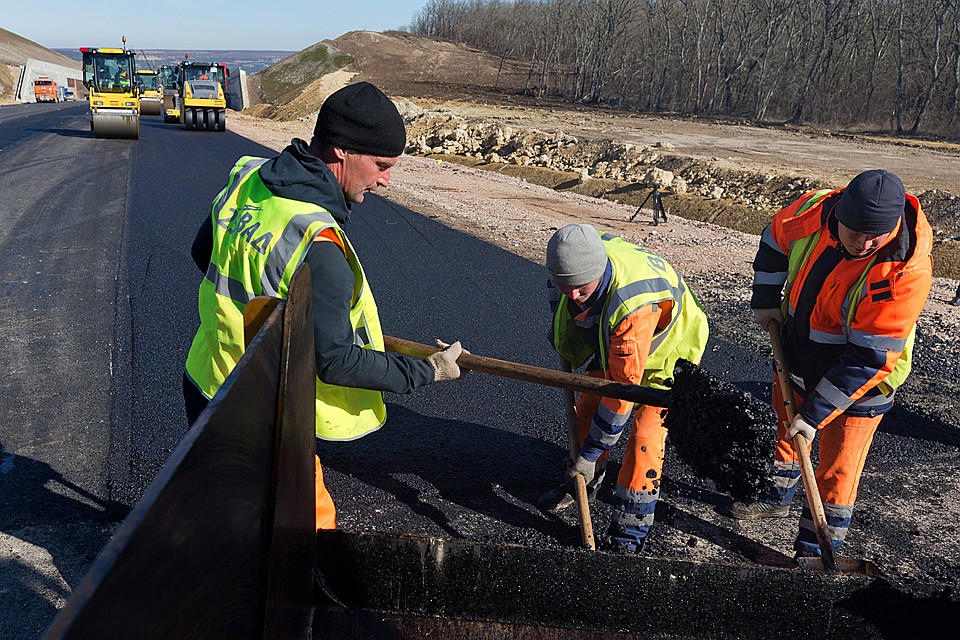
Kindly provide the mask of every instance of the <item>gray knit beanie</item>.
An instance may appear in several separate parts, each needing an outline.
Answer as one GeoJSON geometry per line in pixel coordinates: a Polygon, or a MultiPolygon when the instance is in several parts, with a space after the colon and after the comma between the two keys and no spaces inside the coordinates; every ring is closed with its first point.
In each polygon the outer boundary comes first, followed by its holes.
{"type": "Polygon", "coordinates": [[[607,256],[604,245],[597,230],[589,224],[572,224],[560,228],[548,241],[546,253],[546,264],[551,282],[557,286],[577,286],[590,283],[601,278],[606,268],[607,256]]]}
{"type": "Polygon", "coordinates": [[[876,235],[887,233],[893,230],[903,214],[905,206],[905,191],[902,181],[895,175],[884,170],[877,169],[863,172],[854,177],[844,191],[835,209],[837,220],[849,229],[855,232],[876,235]]]}

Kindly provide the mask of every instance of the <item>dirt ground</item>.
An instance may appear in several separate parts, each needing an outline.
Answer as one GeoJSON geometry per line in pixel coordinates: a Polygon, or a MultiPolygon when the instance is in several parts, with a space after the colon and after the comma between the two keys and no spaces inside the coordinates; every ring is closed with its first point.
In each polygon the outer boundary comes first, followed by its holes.
{"type": "MultiPolygon", "coordinates": [[[[496,171],[480,170],[438,159],[404,155],[393,172],[391,186],[377,193],[543,264],[545,242],[555,229],[571,222],[589,222],[662,253],[683,273],[725,274],[752,278],[751,263],[759,238],[718,225],[670,215],[670,224],[653,226],[651,204],[638,214],[634,207],[575,193],[554,191],[496,171]]],[[[615,121],[622,130],[632,123],[624,137],[651,142],[670,141],[676,153],[690,153],[702,158],[718,158],[722,152],[726,162],[755,168],[759,173],[776,171],[776,166],[761,163],[764,156],[779,164],[791,148],[805,149],[793,164],[825,182],[841,186],[860,170],[881,165],[899,174],[907,184],[931,185],[923,169],[938,166],[951,190],[960,193],[960,149],[928,152],[943,158],[910,165],[911,158],[927,157],[914,146],[893,142],[816,138],[811,134],[719,124],[620,115],[615,121]],[[852,165],[857,157],[861,163],[845,174],[837,148],[843,150],[852,165]]],[[[462,114],[527,121],[532,128],[544,129],[551,123],[568,131],[575,127],[597,134],[610,133],[614,125],[604,126],[605,115],[588,123],[577,108],[562,115],[558,109],[534,110],[524,108],[518,117],[512,108],[447,102],[443,108],[462,114]]],[[[294,136],[309,140],[314,122],[308,118],[284,123],[231,113],[227,128],[279,152],[294,136]]],[[[949,305],[957,289],[958,280],[937,277],[925,312],[955,330],[960,324],[960,308],[949,305]]],[[[670,214],[670,195],[663,198],[670,214]]],[[[742,293],[749,296],[748,285],[742,293]]]]}

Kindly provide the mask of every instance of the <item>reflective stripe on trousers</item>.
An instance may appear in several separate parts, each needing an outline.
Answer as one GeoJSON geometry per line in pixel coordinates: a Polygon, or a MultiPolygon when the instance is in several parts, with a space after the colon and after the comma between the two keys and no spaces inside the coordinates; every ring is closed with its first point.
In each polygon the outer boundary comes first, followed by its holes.
{"type": "MultiPolygon", "coordinates": [[[[820,430],[818,437],[818,450],[820,460],[815,472],[817,486],[823,503],[834,548],[839,549],[849,529],[860,480],[870,446],[882,416],[864,417],[841,414],[820,430]]],[[[772,388],[773,404],[778,416],[778,438],[775,454],[775,500],[781,504],[788,504],[795,495],[800,475],[798,458],[790,442],[786,440],[786,417],[782,404],[782,393],[776,378],[772,388]],[[792,485],[783,481],[787,477],[792,478],[792,485]]],[[[799,526],[799,532],[793,548],[803,556],[819,556],[820,552],[808,507],[805,500],[799,526]]],[[[800,406],[802,398],[795,394],[795,406],[800,406]]]]}

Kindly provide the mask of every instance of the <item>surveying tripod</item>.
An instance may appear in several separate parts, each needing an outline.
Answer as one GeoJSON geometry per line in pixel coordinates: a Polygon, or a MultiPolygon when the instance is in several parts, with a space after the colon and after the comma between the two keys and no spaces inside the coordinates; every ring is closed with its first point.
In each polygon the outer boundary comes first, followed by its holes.
{"type": "Polygon", "coordinates": [[[647,201],[653,198],[653,219],[652,221],[654,226],[658,225],[661,221],[667,223],[667,215],[662,202],[660,188],[662,184],[655,183],[651,191],[644,200],[628,221],[632,222],[636,216],[640,213],[647,201]]]}

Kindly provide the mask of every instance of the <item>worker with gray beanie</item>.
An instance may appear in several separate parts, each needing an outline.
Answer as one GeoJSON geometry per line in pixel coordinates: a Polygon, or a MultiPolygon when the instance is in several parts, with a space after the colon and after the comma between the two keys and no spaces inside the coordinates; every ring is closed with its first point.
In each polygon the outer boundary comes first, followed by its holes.
{"type": "MultiPolygon", "coordinates": [[[[194,239],[191,255],[204,276],[199,291],[200,325],[187,357],[184,379],[185,410],[191,423],[217,391],[243,353],[243,307],[255,296],[283,297],[297,268],[303,266],[311,272],[316,368],[316,435],[325,440],[354,440],[380,428],[387,418],[383,392],[406,393],[430,383],[460,379],[461,373],[456,361],[462,350],[457,341],[426,359],[385,352],[377,307],[357,255],[342,227],[348,222],[352,204],[362,203],[365,194],[388,184],[391,170],[406,146],[405,124],[393,102],[373,84],[363,82],[344,87],[328,97],[320,108],[311,144],[297,138],[277,156],[269,158],[242,157],[236,164],[194,239]]],[[[318,457],[316,463],[316,527],[336,528],[336,513],[324,483],[318,457]]]]}
{"type": "MultiPolygon", "coordinates": [[[[779,333],[793,389],[781,389],[775,375],[771,394],[779,417],[774,480],[765,496],[753,503],[733,503],[729,513],[739,520],[787,516],[801,475],[799,459],[790,441],[799,433],[810,445],[819,435],[819,462],[815,476],[835,551],[841,547],[851,522],[859,482],[873,436],[883,416],[892,409],[896,392],[910,372],[915,327],[932,285],[932,231],[916,197],[906,192],[901,179],[886,170],[876,169],[859,173],[843,189],[825,189],[807,193],[777,213],[763,232],[753,265],[755,271],[751,304],[755,321],[773,334],[779,333]],[[795,417],[788,421],[783,401],[788,400],[796,407],[795,417]]],[[[794,546],[797,556],[819,556],[821,551],[809,509],[804,505],[794,546]]]]}
{"type": "MultiPolygon", "coordinates": [[[[584,368],[588,375],[613,381],[665,389],[670,386],[675,364],[681,358],[698,364],[708,340],[707,318],[684,280],[664,258],[587,224],[570,224],[559,229],[548,241],[546,251],[548,290],[553,318],[550,334],[551,344],[561,357],[566,370],[584,368]]],[[[571,410],[575,410],[578,450],[572,451],[563,483],[540,498],[540,508],[555,512],[574,505],[573,481],[578,474],[585,478],[590,501],[595,497],[604,477],[608,454],[628,427],[632,424],[613,492],[613,513],[607,533],[600,541],[610,550],[641,552],[649,536],[659,495],[665,444],[664,409],[581,392],[571,410]]]]}

